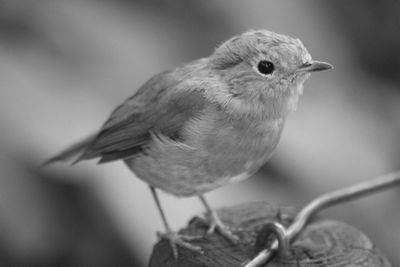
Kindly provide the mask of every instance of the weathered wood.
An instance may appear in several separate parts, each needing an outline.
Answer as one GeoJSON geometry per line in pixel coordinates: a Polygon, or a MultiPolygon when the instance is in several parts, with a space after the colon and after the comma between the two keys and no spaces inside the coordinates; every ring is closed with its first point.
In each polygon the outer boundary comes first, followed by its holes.
{"type": "MultiPolygon", "coordinates": [[[[201,246],[204,251],[203,255],[183,248],[179,248],[179,258],[175,260],[168,242],[161,239],[154,247],[149,266],[154,267],[216,267],[227,266],[232,267],[241,265],[256,255],[260,248],[255,247],[256,238],[261,235],[260,231],[267,220],[278,220],[287,227],[296,213],[294,209],[286,207],[279,207],[263,202],[256,202],[220,209],[218,213],[223,222],[235,229],[234,233],[240,237],[240,243],[234,246],[217,233],[192,242],[195,246],[201,246]]],[[[273,267],[295,267],[315,267],[319,266],[332,267],[348,266],[359,267],[390,267],[391,265],[385,257],[372,243],[365,235],[355,228],[346,224],[336,221],[317,218],[307,226],[298,239],[291,246],[289,253],[283,258],[276,258],[266,266],[273,267]]],[[[207,227],[201,219],[196,217],[191,220],[186,228],[179,231],[185,234],[194,235],[205,234],[207,227]]]]}

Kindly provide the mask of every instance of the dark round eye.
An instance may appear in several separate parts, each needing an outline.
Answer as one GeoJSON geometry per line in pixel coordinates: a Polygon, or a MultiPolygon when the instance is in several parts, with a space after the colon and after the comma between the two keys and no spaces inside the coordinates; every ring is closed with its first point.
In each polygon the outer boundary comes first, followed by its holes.
{"type": "Polygon", "coordinates": [[[274,64],[272,62],[264,60],[263,60],[258,63],[257,68],[260,73],[266,75],[271,74],[274,70],[274,64]]]}

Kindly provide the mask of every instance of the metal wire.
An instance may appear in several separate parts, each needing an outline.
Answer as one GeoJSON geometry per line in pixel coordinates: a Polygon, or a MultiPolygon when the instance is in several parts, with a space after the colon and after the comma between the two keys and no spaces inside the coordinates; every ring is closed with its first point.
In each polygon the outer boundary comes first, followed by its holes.
{"type": "MultiPolygon", "coordinates": [[[[337,190],[320,196],[312,201],[301,210],[295,218],[292,224],[283,232],[287,235],[279,238],[285,240],[283,241],[290,244],[294,242],[311,218],[317,214],[321,210],[346,202],[359,198],[400,185],[400,171],[396,171],[371,180],[362,182],[358,184],[342,189],[337,190]]],[[[284,253],[283,251],[279,251],[280,247],[286,247],[284,246],[280,246],[278,238],[275,238],[270,247],[259,252],[256,257],[249,262],[243,264],[242,267],[259,267],[273,259],[274,256],[278,253],[284,253]]],[[[283,227],[281,224],[279,228],[283,227]]]]}

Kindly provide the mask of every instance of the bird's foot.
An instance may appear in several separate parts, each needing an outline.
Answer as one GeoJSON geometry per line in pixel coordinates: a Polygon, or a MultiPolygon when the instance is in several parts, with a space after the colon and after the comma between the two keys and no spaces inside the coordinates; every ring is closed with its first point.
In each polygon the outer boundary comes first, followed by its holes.
{"type": "Polygon", "coordinates": [[[205,221],[206,224],[208,224],[208,229],[206,235],[210,235],[216,232],[220,232],[219,233],[233,244],[235,245],[239,242],[239,237],[232,233],[228,226],[223,223],[215,211],[213,211],[208,214],[208,220],[205,221]]]}
{"type": "Polygon", "coordinates": [[[186,248],[186,249],[200,253],[204,253],[201,247],[193,245],[188,242],[198,240],[202,238],[201,236],[196,236],[182,235],[172,231],[167,231],[169,232],[163,233],[157,232],[157,236],[161,239],[167,239],[169,242],[172,249],[173,254],[176,260],[178,257],[178,246],[186,248]]]}

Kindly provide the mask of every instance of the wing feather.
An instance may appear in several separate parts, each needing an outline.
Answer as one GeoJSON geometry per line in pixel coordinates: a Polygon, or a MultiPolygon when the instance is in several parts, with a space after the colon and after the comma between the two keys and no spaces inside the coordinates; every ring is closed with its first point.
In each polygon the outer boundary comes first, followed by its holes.
{"type": "Polygon", "coordinates": [[[175,140],[180,140],[182,130],[186,122],[193,119],[202,112],[206,102],[199,88],[195,88],[195,83],[190,82],[186,79],[177,80],[171,73],[165,72],[154,77],[141,87],[138,92],[127,100],[113,111],[110,117],[103,126],[99,133],[92,143],[88,146],[86,150],[79,160],[88,159],[100,157],[100,163],[126,158],[141,152],[151,139],[151,132],[156,132],[175,140]]]}

